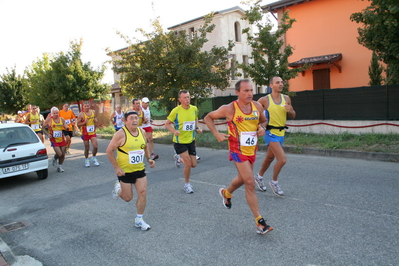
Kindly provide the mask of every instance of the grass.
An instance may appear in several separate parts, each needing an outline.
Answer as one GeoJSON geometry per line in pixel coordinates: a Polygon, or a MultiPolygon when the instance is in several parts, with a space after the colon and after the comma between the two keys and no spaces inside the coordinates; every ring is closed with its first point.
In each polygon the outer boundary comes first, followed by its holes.
{"type": "MultiPolygon", "coordinates": [[[[348,133],[330,134],[298,133],[291,133],[287,132],[286,135],[284,146],[291,146],[297,153],[301,153],[303,147],[331,150],[349,150],[369,152],[399,153],[399,134],[377,134],[373,133],[361,134],[352,134],[348,133]]],[[[227,149],[227,142],[217,142],[213,134],[208,131],[204,131],[203,134],[197,134],[197,146],[202,147],[207,147],[217,149],[227,149]]],[[[154,130],[154,142],[161,144],[172,144],[172,134],[166,130],[154,130]]],[[[97,133],[102,135],[107,138],[111,138],[115,131],[113,127],[110,126],[97,130],[97,133]]],[[[259,138],[259,144],[264,146],[264,142],[263,138],[259,138]]]]}

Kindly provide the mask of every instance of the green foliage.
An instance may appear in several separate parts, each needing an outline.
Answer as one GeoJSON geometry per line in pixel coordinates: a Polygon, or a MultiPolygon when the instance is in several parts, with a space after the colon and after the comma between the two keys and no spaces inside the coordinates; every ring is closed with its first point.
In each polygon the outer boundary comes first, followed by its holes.
{"type": "Polygon", "coordinates": [[[369,85],[371,86],[380,85],[382,84],[383,79],[381,75],[384,69],[383,68],[378,61],[378,59],[375,53],[376,52],[373,52],[370,66],[368,71],[370,79],[369,85]]]}
{"type": "Polygon", "coordinates": [[[153,32],[147,33],[143,30],[139,30],[147,40],[143,42],[136,39],[134,45],[129,39],[125,38],[130,45],[127,49],[120,51],[114,53],[114,70],[121,75],[121,79],[119,83],[123,93],[132,97],[140,98],[144,96],[154,99],[158,99],[161,107],[171,108],[170,103],[177,101],[178,91],[184,89],[188,90],[192,96],[199,99],[212,95],[212,86],[222,90],[228,86],[228,79],[229,69],[225,68],[228,60],[228,52],[233,48],[230,42],[227,48],[214,46],[210,51],[201,51],[204,44],[208,41],[206,37],[207,33],[211,33],[215,27],[211,22],[214,15],[209,15],[204,18],[205,23],[190,36],[185,31],[175,32],[174,31],[164,32],[158,20],[153,23],[153,32]]]}
{"type": "Polygon", "coordinates": [[[20,75],[16,75],[16,71],[14,67],[10,72],[7,68],[7,73],[0,76],[0,108],[2,112],[13,114],[16,114],[18,110],[23,110],[29,101],[25,98],[26,92],[26,81],[25,77],[20,75]]]}
{"type": "Polygon", "coordinates": [[[397,77],[399,66],[399,6],[397,0],[371,0],[371,4],[361,12],[353,13],[351,16],[351,20],[364,25],[360,28],[358,28],[358,42],[369,49],[375,52],[378,58],[388,65],[391,70],[387,80],[389,84],[399,84],[399,81],[397,77]]]}
{"type": "Polygon", "coordinates": [[[81,54],[82,40],[79,42],[71,43],[70,50],[66,53],[61,52],[55,55],[44,54],[42,59],[39,59],[30,66],[26,73],[29,78],[29,86],[28,95],[30,103],[39,105],[43,109],[47,109],[53,106],[57,106],[65,102],[70,102],[90,99],[100,97],[108,93],[108,89],[106,85],[100,83],[104,75],[104,68],[97,70],[92,69],[90,62],[84,64],[81,59],[81,54]]]}
{"type": "Polygon", "coordinates": [[[388,64],[387,68],[386,69],[386,76],[385,83],[388,85],[395,84],[399,84],[399,64],[388,64]]]}
{"type": "MultiPolygon", "coordinates": [[[[259,0],[245,12],[247,14],[241,19],[247,19],[251,25],[254,25],[257,29],[256,33],[252,35],[249,27],[242,31],[247,34],[248,43],[253,49],[251,57],[255,62],[248,64],[240,64],[239,66],[246,73],[259,85],[268,86],[270,79],[274,76],[280,76],[283,80],[287,81],[295,77],[307,67],[301,67],[293,69],[289,69],[288,64],[288,57],[293,54],[293,47],[288,44],[285,44],[283,36],[292,26],[292,24],[297,20],[289,18],[288,11],[284,12],[277,30],[273,35],[271,32],[273,25],[265,15],[266,11],[262,10],[259,0]]],[[[284,93],[288,93],[288,83],[285,83],[284,93]]]]}

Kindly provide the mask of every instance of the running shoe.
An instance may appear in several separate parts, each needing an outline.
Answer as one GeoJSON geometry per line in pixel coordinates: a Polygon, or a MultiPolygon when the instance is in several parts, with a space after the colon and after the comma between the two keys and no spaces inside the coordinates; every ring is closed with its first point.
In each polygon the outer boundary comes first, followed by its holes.
{"type": "Polygon", "coordinates": [[[196,160],[198,161],[202,158],[200,156],[196,155],[196,160]]]}
{"type": "Polygon", "coordinates": [[[265,220],[262,217],[261,220],[260,218],[256,224],[257,226],[257,233],[261,234],[265,234],[273,230],[273,229],[270,225],[266,224],[265,220]]]}
{"type": "Polygon", "coordinates": [[[95,166],[99,166],[100,165],[98,161],[95,157],[92,157],[92,161],[94,165],[95,166]]]}
{"type": "Polygon", "coordinates": [[[71,154],[68,148],[66,151],[67,156],[68,155],[70,155],[71,154]]]}
{"type": "Polygon", "coordinates": [[[191,184],[185,184],[183,188],[183,189],[187,194],[191,194],[195,192],[193,190],[191,184]]]}
{"type": "Polygon", "coordinates": [[[85,159],[85,167],[90,167],[90,163],[89,159],[85,159]]]}
{"type": "Polygon", "coordinates": [[[179,168],[180,168],[181,164],[180,157],[180,155],[176,154],[174,155],[175,163],[176,167],[179,168]]]}
{"type": "Polygon", "coordinates": [[[121,188],[119,180],[118,182],[117,180],[114,184],[114,188],[112,192],[112,196],[114,200],[115,198],[115,200],[121,197],[119,195],[118,192],[119,192],[121,188]]]}
{"type": "Polygon", "coordinates": [[[258,174],[255,174],[254,177],[257,185],[259,189],[259,190],[264,191],[268,190],[267,189],[266,185],[264,185],[263,181],[263,177],[258,174]]]}
{"type": "Polygon", "coordinates": [[[275,184],[273,184],[270,180],[269,184],[272,189],[274,193],[275,194],[279,196],[283,196],[284,194],[284,193],[278,184],[279,183],[275,184]]]}
{"type": "Polygon", "coordinates": [[[142,218],[135,218],[135,227],[140,227],[141,229],[141,230],[145,231],[151,229],[150,225],[145,222],[142,218]]]}
{"type": "Polygon", "coordinates": [[[154,153],[152,153],[150,157],[150,159],[155,160],[159,158],[160,157],[156,154],[154,153]]]}
{"type": "Polygon", "coordinates": [[[58,172],[64,172],[64,169],[60,166],[58,166],[57,171],[58,172]]]}
{"type": "Polygon", "coordinates": [[[55,158],[55,154],[54,157],[52,159],[52,163],[53,167],[57,167],[58,164],[58,160],[55,158]]]}
{"type": "Polygon", "coordinates": [[[223,205],[228,209],[230,209],[232,204],[231,203],[231,198],[226,198],[224,195],[225,190],[224,188],[220,188],[219,191],[220,196],[223,198],[223,205]]]}

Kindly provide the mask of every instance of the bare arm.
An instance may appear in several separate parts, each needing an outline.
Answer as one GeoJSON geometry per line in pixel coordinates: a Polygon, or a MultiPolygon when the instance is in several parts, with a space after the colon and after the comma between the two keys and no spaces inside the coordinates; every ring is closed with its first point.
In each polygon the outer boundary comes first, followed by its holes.
{"type": "Polygon", "coordinates": [[[214,120],[222,118],[225,118],[229,120],[231,119],[231,111],[232,107],[229,103],[229,105],[224,105],[222,106],[218,109],[209,113],[205,116],[204,121],[207,126],[213,134],[217,140],[219,142],[223,141],[228,140],[229,135],[227,134],[221,133],[217,130],[215,125],[214,120]]]}
{"type": "Polygon", "coordinates": [[[259,115],[259,121],[257,133],[258,136],[264,136],[265,134],[267,122],[267,119],[264,113],[264,110],[262,104],[258,102],[254,102],[255,105],[260,114],[259,115]]]}
{"type": "Polygon", "coordinates": [[[291,100],[289,96],[285,95],[284,96],[286,103],[285,108],[287,112],[287,113],[291,119],[295,119],[296,115],[296,113],[291,103],[291,100]]]}
{"type": "Polygon", "coordinates": [[[146,157],[149,164],[150,164],[150,168],[154,168],[155,166],[155,161],[150,158],[151,156],[151,155],[148,149],[147,140],[145,136],[146,136],[146,132],[141,128],[138,129],[141,130],[142,135],[144,136],[145,144],[145,149],[144,147],[145,155],[145,159],[146,157]]]}
{"type": "Polygon", "coordinates": [[[168,120],[166,120],[165,124],[165,128],[169,130],[174,136],[178,136],[180,135],[180,131],[175,129],[174,127],[174,123],[172,121],[168,120]]]}
{"type": "Polygon", "coordinates": [[[120,167],[117,163],[116,160],[114,152],[117,148],[121,146],[121,145],[125,140],[125,135],[123,130],[119,130],[121,131],[117,131],[110,142],[106,150],[107,156],[109,160],[114,168],[115,172],[117,176],[123,176],[126,174],[125,173],[120,167]]]}

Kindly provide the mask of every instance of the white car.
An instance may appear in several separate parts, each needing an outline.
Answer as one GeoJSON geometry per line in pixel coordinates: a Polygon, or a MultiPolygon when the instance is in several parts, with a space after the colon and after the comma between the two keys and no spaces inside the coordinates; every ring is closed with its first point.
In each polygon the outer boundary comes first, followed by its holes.
{"type": "Polygon", "coordinates": [[[7,123],[3,124],[0,124],[0,179],[32,172],[36,172],[40,180],[41,179],[46,179],[48,175],[48,158],[46,148],[37,135],[29,126],[19,123],[7,123]]]}

